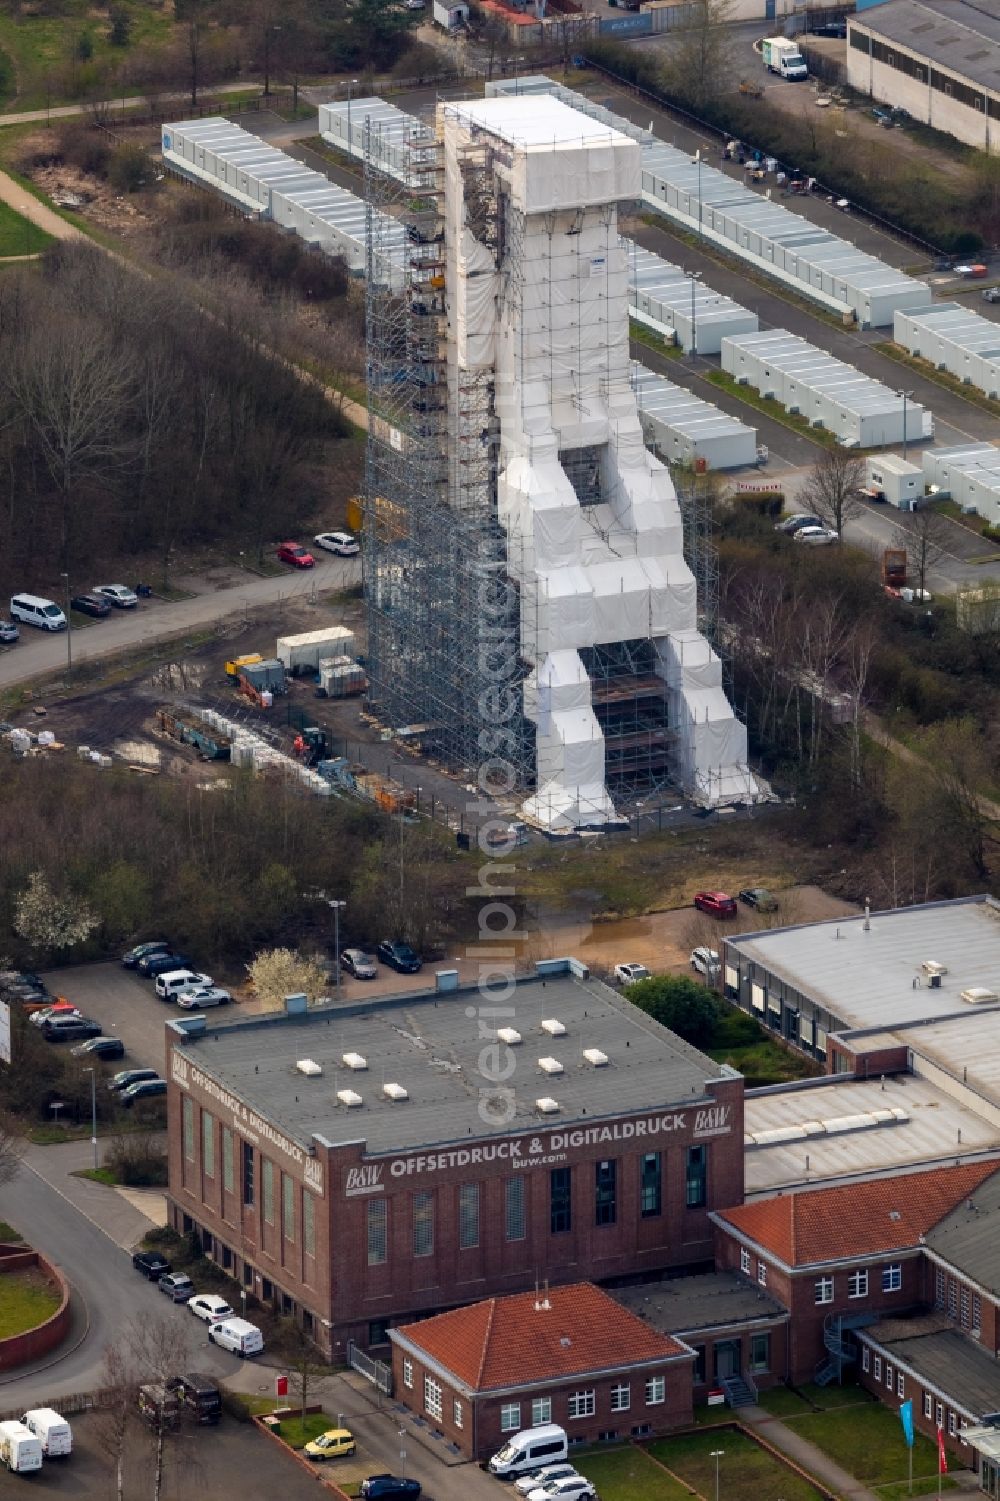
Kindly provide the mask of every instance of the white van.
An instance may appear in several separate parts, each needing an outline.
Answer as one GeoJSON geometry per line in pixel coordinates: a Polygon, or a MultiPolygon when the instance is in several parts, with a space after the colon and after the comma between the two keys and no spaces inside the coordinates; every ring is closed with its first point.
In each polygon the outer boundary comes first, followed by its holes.
{"type": "Polygon", "coordinates": [[[23,1419],[24,1425],[38,1438],[45,1458],[61,1457],[70,1455],[72,1451],[72,1433],[70,1425],[59,1413],[50,1408],[40,1408],[26,1412],[23,1419]]]}
{"type": "Polygon", "coordinates": [[[12,618],[50,631],[67,629],[67,619],[62,609],[52,601],[42,597],[23,593],[12,595],[10,602],[10,613],[12,618]]]}
{"type": "Polygon", "coordinates": [[[258,1354],[263,1350],[264,1345],[262,1333],[258,1328],[242,1318],[234,1317],[211,1325],[208,1334],[209,1341],[244,1358],[258,1354]]]}
{"type": "Polygon", "coordinates": [[[42,1451],[40,1442],[23,1423],[11,1420],[0,1422],[0,1460],[9,1470],[19,1473],[27,1473],[42,1469],[42,1451]]]}
{"type": "Polygon", "coordinates": [[[175,999],[185,991],[201,987],[210,987],[213,982],[210,976],[184,969],[167,972],[156,977],[155,990],[158,997],[165,1000],[175,999]]]}
{"type": "Polygon", "coordinates": [[[567,1458],[568,1452],[567,1435],[559,1425],[547,1424],[520,1431],[511,1436],[501,1449],[490,1459],[488,1467],[491,1473],[501,1478],[514,1478],[567,1458]]]}

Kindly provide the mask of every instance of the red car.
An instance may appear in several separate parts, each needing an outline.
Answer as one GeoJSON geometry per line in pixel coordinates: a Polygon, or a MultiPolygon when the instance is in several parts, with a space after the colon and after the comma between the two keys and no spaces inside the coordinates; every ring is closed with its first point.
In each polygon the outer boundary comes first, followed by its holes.
{"type": "Polygon", "coordinates": [[[277,559],[298,568],[312,568],[315,563],[313,556],[303,547],[297,543],[288,541],[279,545],[277,552],[277,559]]]}
{"type": "Polygon", "coordinates": [[[699,910],[713,916],[722,918],[735,916],[738,910],[736,900],[731,896],[725,893],[716,891],[703,891],[696,894],[693,899],[694,906],[699,910]]]}

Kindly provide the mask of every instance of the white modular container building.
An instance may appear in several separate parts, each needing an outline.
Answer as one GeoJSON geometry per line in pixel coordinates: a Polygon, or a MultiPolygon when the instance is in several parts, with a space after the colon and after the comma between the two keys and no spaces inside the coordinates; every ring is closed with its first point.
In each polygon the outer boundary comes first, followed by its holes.
{"type": "Polygon", "coordinates": [[[723,336],[758,331],[757,315],[725,296],[703,285],[702,281],[624,237],[622,242],[629,257],[629,312],[631,317],[686,350],[695,349],[700,355],[719,354],[723,336]]]}
{"type": "Polygon", "coordinates": [[[873,498],[882,500],[902,511],[911,511],[917,508],[924,495],[924,473],[921,465],[912,463],[891,452],[874,456],[867,456],[865,463],[865,486],[873,498]]]}
{"type": "Polygon", "coordinates": [[[924,478],[929,491],[952,498],[963,510],[976,513],[987,519],[991,525],[1000,525],[1000,449],[985,441],[965,445],[925,450],[922,458],[924,478]]]}
{"type": "Polygon", "coordinates": [[[921,357],[965,383],[972,385],[994,399],[1000,398],[1000,326],[956,303],[942,303],[923,310],[896,313],[893,330],[893,340],[913,355],[921,357]]]}
{"type": "Polygon", "coordinates": [[[722,370],[815,425],[833,433],[844,446],[868,448],[903,442],[904,413],[907,441],[921,442],[933,434],[932,418],[920,404],[906,398],[785,330],[772,331],[723,338],[721,350],[722,370]]]}
{"type": "Polygon", "coordinates": [[[757,431],[636,362],[631,365],[631,380],[646,443],[664,460],[693,466],[700,460],[710,470],[725,470],[754,466],[757,461],[757,431]]]}
{"type": "Polygon", "coordinates": [[[891,326],[896,310],[930,306],[930,288],[753,190],[723,172],[662,141],[613,112],[543,76],[535,75],[522,79],[499,80],[486,85],[487,95],[554,94],[572,107],[637,139],[642,149],[641,201],[833,311],[850,316],[861,327],[891,326]]]}
{"type": "Polygon", "coordinates": [[[412,181],[423,166],[432,166],[434,159],[434,130],[416,117],[379,98],[367,97],[334,102],[318,106],[318,132],[329,145],[362,163],[369,148],[369,141],[384,171],[403,182],[412,181]],[[427,143],[428,151],[421,151],[421,143],[427,143]]]}

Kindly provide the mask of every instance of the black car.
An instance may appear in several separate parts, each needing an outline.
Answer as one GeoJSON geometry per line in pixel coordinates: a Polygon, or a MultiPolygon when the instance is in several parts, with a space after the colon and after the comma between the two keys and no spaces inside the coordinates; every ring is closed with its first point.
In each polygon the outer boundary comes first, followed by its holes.
{"type": "Polygon", "coordinates": [[[4,619],[0,619],[0,644],[15,644],[19,639],[19,632],[18,628],[14,622],[4,619]]]}
{"type": "Polygon", "coordinates": [[[49,1041],[79,1041],[94,1038],[102,1035],[101,1025],[82,1016],[63,1015],[50,1016],[42,1025],[40,1029],[43,1037],[49,1041]]]}
{"type": "Polygon", "coordinates": [[[149,1280],[158,1283],[161,1277],[167,1275],[171,1272],[171,1264],[161,1253],[154,1251],[138,1251],[132,1254],[132,1262],[133,1268],[140,1272],[149,1280]]]}
{"type": "Polygon", "coordinates": [[[149,978],[154,978],[160,974],[182,969],[188,969],[192,967],[193,962],[188,956],[168,951],[158,951],[144,957],[138,961],[136,967],[139,973],[149,978]]]}
{"type": "Polygon", "coordinates": [[[72,598],[70,602],[71,610],[96,618],[104,618],[110,614],[111,607],[109,603],[96,594],[86,593],[72,598]]]}
{"type": "Polygon", "coordinates": [[[112,1093],[117,1093],[140,1081],[157,1079],[159,1076],[156,1070],[152,1068],[138,1068],[119,1071],[108,1082],[107,1087],[112,1093]]]}
{"type": "Polygon", "coordinates": [[[422,966],[422,961],[419,955],[405,942],[386,939],[380,942],[377,949],[377,957],[399,973],[418,973],[422,966]]]}
{"type": "Polygon", "coordinates": [[[135,946],[122,955],[121,963],[123,967],[132,969],[137,968],[141,960],[147,957],[170,953],[172,944],[165,940],[161,940],[144,942],[135,946]]]}
{"type": "Polygon", "coordinates": [[[44,984],[25,981],[17,981],[0,986],[0,995],[11,1000],[22,1002],[45,1000],[50,999],[50,993],[44,984]]]}
{"type": "Polygon", "coordinates": [[[360,1495],[373,1501],[396,1501],[396,1498],[407,1498],[407,1501],[413,1501],[421,1496],[421,1484],[414,1479],[386,1474],[368,1476],[361,1484],[360,1495]]]}
{"type": "Polygon", "coordinates": [[[119,1091],[118,1098],[122,1106],[129,1108],[137,1102],[167,1094],[167,1085],[165,1080],[158,1078],[139,1080],[119,1091]]]}
{"type": "Polygon", "coordinates": [[[121,1039],[101,1035],[89,1039],[70,1050],[74,1057],[96,1057],[102,1060],[111,1060],[120,1059],[125,1056],[125,1046],[121,1039]]]}

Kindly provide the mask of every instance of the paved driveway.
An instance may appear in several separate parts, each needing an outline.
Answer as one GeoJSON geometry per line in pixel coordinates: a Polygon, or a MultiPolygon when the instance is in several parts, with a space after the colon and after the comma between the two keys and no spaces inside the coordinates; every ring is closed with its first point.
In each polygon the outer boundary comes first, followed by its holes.
{"type": "MultiPolygon", "coordinates": [[[[156,996],[153,983],[114,963],[99,963],[72,967],[51,972],[44,977],[49,988],[74,1003],[87,1016],[100,1023],[105,1035],[121,1038],[125,1044],[127,1058],[112,1065],[114,1070],[127,1067],[154,1067],[162,1071],[164,1059],[164,1025],[167,1020],[182,1014],[174,1004],[161,1001],[156,996]]],[[[233,1008],[219,1008],[225,1013],[233,1008]]]]}

